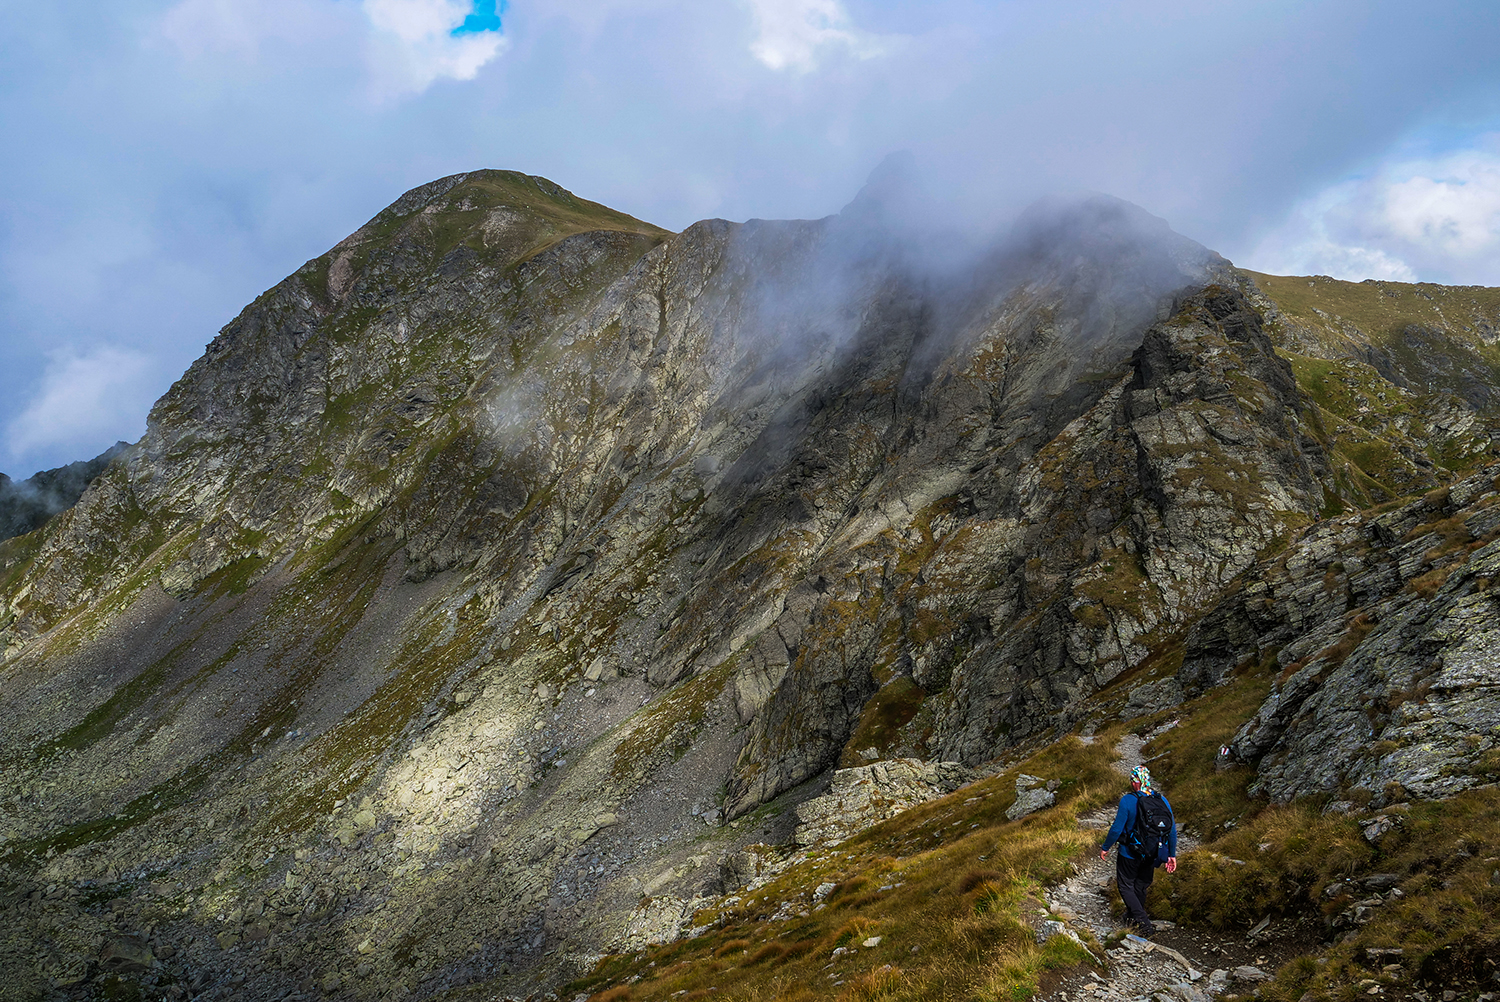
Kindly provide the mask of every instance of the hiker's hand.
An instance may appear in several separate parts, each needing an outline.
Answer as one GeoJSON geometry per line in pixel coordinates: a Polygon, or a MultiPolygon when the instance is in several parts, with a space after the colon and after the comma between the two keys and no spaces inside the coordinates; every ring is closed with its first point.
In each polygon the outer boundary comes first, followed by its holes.
{"type": "Polygon", "coordinates": [[[1109,850],[1100,850],[1100,856],[1101,860],[1108,860],[1109,850]]]}
{"type": "Polygon", "coordinates": [[[1170,874],[1176,871],[1177,865],[1176,856],[1172,857],[1169,857],[1165,865],[1165,871],[1170,874]]]}

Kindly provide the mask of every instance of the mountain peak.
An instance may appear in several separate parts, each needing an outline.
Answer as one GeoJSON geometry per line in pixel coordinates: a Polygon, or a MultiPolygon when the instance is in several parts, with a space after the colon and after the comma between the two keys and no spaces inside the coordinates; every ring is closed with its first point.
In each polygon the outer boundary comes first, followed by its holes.
{"type": "MultiPolygon", "coordinates": [[[[1214,782],[1213,750],[1231,743],[1239,770],[1205,796],[1174,799],[1188,824],[1241,856],[1261,805],[1242,794],[1254,778],[1276,797],[1347,788],[1350,805],[1461,792],[1494,780],[1494,748],[1469,732],[1500,713],[1500,693],[1478,678],[1497,573],[1493,398],[1413,358],[1486,359],[1493,328],[1411,309],[1377,339],[1329,318],[1331,302],[1390,318],[1377,288],[1255,282],[1137,206],[1096,194],[1039,202],[1004,240],[948,257],[908,158],[892,159],[836,218],[705,224],[671,234],[523,173],[474,171],[411,189],[357,232],[245,307],[157,405],[145,437],[63,516],[0,546],[0,631],[6,687],[0,783],[7,790],[0,900],[23,903],[0,937],[22,995],[83,994],[99,957],[139,995],[165,980],[268,1000],[299,994],[402,999],[588,991],[636,961],[596,959],[678,936],[706,899],[756,878],[763,855],[795,856],[796,805],[848,769],[956,783],[1064,738],[1039,760],[1062,812],[1098,794],[1073,733],[1140,734],[1170,715],[1201,721],[1190,740],[1152,761],[1167,783],[1214,782]]],[[[883,891],[792,889],[776,921],[806,922],[815,950],[766,954],[713,928],[692,947],[769,997],[788,969],[819,983],[855,908],[885,908],[883,891]]],[[[968,931],[992,873],[1041,880],[1042,871],[980,860],[1011,840],[1009,777],[944,826],[974,878],[931,877],[968,931]]],[[[912,921],[871,927],[841,971],[888,954],[929,995],[977,994],[936,974],[925,903],[912,921]]],[[[654,972],[607,995],[665,1001],[686,991],[664,953],[654,972]]],[[[921,867],[935,830],[880,841],[880,868],[921,867]]],[[[1032,942],[1019,914],[994,914],[996,934],[1032,942]]],[[[818,881],[860,880],[816,859],[818,881]]],[[[1307,929],[1324,928],[1316,885],[1307,929]]]]}

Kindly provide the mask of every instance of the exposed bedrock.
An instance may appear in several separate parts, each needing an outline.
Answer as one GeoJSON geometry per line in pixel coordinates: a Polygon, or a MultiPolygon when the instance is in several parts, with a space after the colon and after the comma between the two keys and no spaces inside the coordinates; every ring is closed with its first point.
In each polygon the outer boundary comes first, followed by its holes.
{"type": "Polygon", "coordinates": [[[1208,613],[1191,633],[1178,679],[1189,694],[1203,690],[1249,661],[1273,660],[1282,667],[1276,686],[1255,717],[1241,728],[1230,747],[1239,758],[1258,764],[1258,788],[1276,800],[1312,795],[1371,797],[1376,804],[1408,796],[1438,798],[1493,780],[1500,767],[1493,749],[1500,738],[1500,608],[1491,586],[1500,568],[1500,487],[1491,468],[1382,515],[1338,517],[1314,528],[1285,553],[1246,574],[1233,596],[1208,613]]]}
{"type": "MultiPolygon", "coordinates": [[[[587,967],[597,954],[676,923],[746,843],[790,841],[796,804],[820,794],[831,770],[905,758],[974,764],[1077,720],[1089,695],[1147,659],[1186,643],[1180,690],[1197,692],[1261,648],[1267,631],[1328,631],[1333,598],[1267,611],[1244,597],[1317,540],[1363,530],[1335,520],[1298,535],[1338,503],[1320,426],[1230,264],[1133,206],[1103,197],[1040,206],[984,253],[942,255],[883,220],[877,189],[825,221],[705,221],[673,235],[526,175],[481,170],[417,188],[247,307],[154,407],[146,436],[41,530],[0,543],[0,625],[7,726],[0,730],[0,847],[9,881],[65,889],[37,906],[79,937],[152,935],[192,980],[250,972],[268,995],[314,979],[322,991],[424,995],[482,980],[523,995],[587,967]]],[[[1482,634],[1480,563],[1435,588],[1431,615],[1389,643],[1453,662],[1415,682],[1455,702],[1432,720],[1459,719],[1483,686],[1459,682],[1485,651],[1448,638],[1482,634]]],[[[1263,715],[1239,741],[1276,795],[1327,784],[1306,772],[1301,716],[1263,715]]],[[[1387,662],[1350,656],[1339,670],[1380,673],[1387,662]]],[[[1348,586],[1386,596],[1398,580],[1348,586]]],[[[1370,784],[1353,758],[1338,775],[1370,784]]]]}

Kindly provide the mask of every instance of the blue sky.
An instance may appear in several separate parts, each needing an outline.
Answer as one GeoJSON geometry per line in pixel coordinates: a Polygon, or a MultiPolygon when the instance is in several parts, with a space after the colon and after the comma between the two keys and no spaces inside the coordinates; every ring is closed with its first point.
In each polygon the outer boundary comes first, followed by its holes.
{"type": "Polygon", "coordinates": [[[1491,3],[1223,3],[822,0],[136,0],[9,2],[0,10],[0,469],[20,477],[140,436],[149,406],[244,304],[416,184],[464,169],[499,166],[544,175],[583,195],[676,230],[702,217],[815,217],[838,211],[887,152],[909,148],[962,212],[992,223],[1046,190],[1092,188],[1133,200],[1241,265],[1269,271],[1500,285],[1500,22],[1491,3]]]}

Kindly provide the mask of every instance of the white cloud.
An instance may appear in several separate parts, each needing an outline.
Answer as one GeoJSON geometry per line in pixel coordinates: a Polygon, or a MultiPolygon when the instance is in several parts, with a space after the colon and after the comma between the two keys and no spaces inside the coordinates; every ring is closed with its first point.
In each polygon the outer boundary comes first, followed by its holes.
{"type": "Polygon", "coordinates": [[[1417,274],[1405,261],[1376,246],[1354,242],[1341,224],[1346,207],[1356,199],[1358,182],[1350,182],[1330,188],[1297,206],[1286,221],[1261,241],[1246,263],[1250,268],[1272,274],[1323,274],[1344,280],[1359,281],[1369,278],[1409,282],[1417,281],[1417,274]]]}
{"type": "Polygon", "coordinates": [[[484,31],[454,35],[453,30],[461,25],[474,6],[463,0],[364,0],[364,9],[375,32],[370,50],[372,68],[383,96],[408,92],[420,92],[438,79],[470,80],[505,47],[506,41],[499,31],[484,31]]]}
{"type": "Polygon", "coordinates": [[[475,9],[472,0],[362,0],[357,7],[320,0],[181,0],[162,17],[158,33],[185,55],[195,59],[229,56],[249,63],[257,60],[266,41],[330,48],[363,44],[373,89],[380,98],[420,93],[439,79],[470,80],[507,46],[500,30],[454,32],[475,9]]]}
{"type": "Polygon", "coordinates": [[[753,55],[770,69],[806,73],[815,69],[821,52],[831,47],[843,48],[862,59],[884,54],[889,42],[857,30],[838,0],[750,0],[758,34],[750,47],[753,55]]]}
{"type": "Polygon", "coordinates": [[[71,352],[54,354],[43,376],[41,388],[24,409],[6,426],[6,447],[11,464],[40,453],[61,451],[78,459],[90,458],[111,444],[125,427],[142,428],[154,394],[155,377],[146,355],[105,345],[79,355],[71,352]]]}
{"type": "Polygon", "coordinates": [[[1492,284],[1500,282],[1500,142],[1491,135],[1470,148],[1438,157],[1392,162],[1370,176],[1346,181],[1328,188],[1295,207],[1289,218],[1268,235],[1251,256],[1252,268],[1287,274],[1321,273],[1352,280],[1368,278],[1492,284]]]}
{"type": "Polygon", "coordinates": [[[1468,150],[1434,165],[1433,176],[1414,176],[1386,187],[1383,199],[1383,221],[1389,232],[1399,239],[1431,249],[1435,253],[1458,259],[1493,258],[1500,249],[1500,155],[1468,150]]]}

